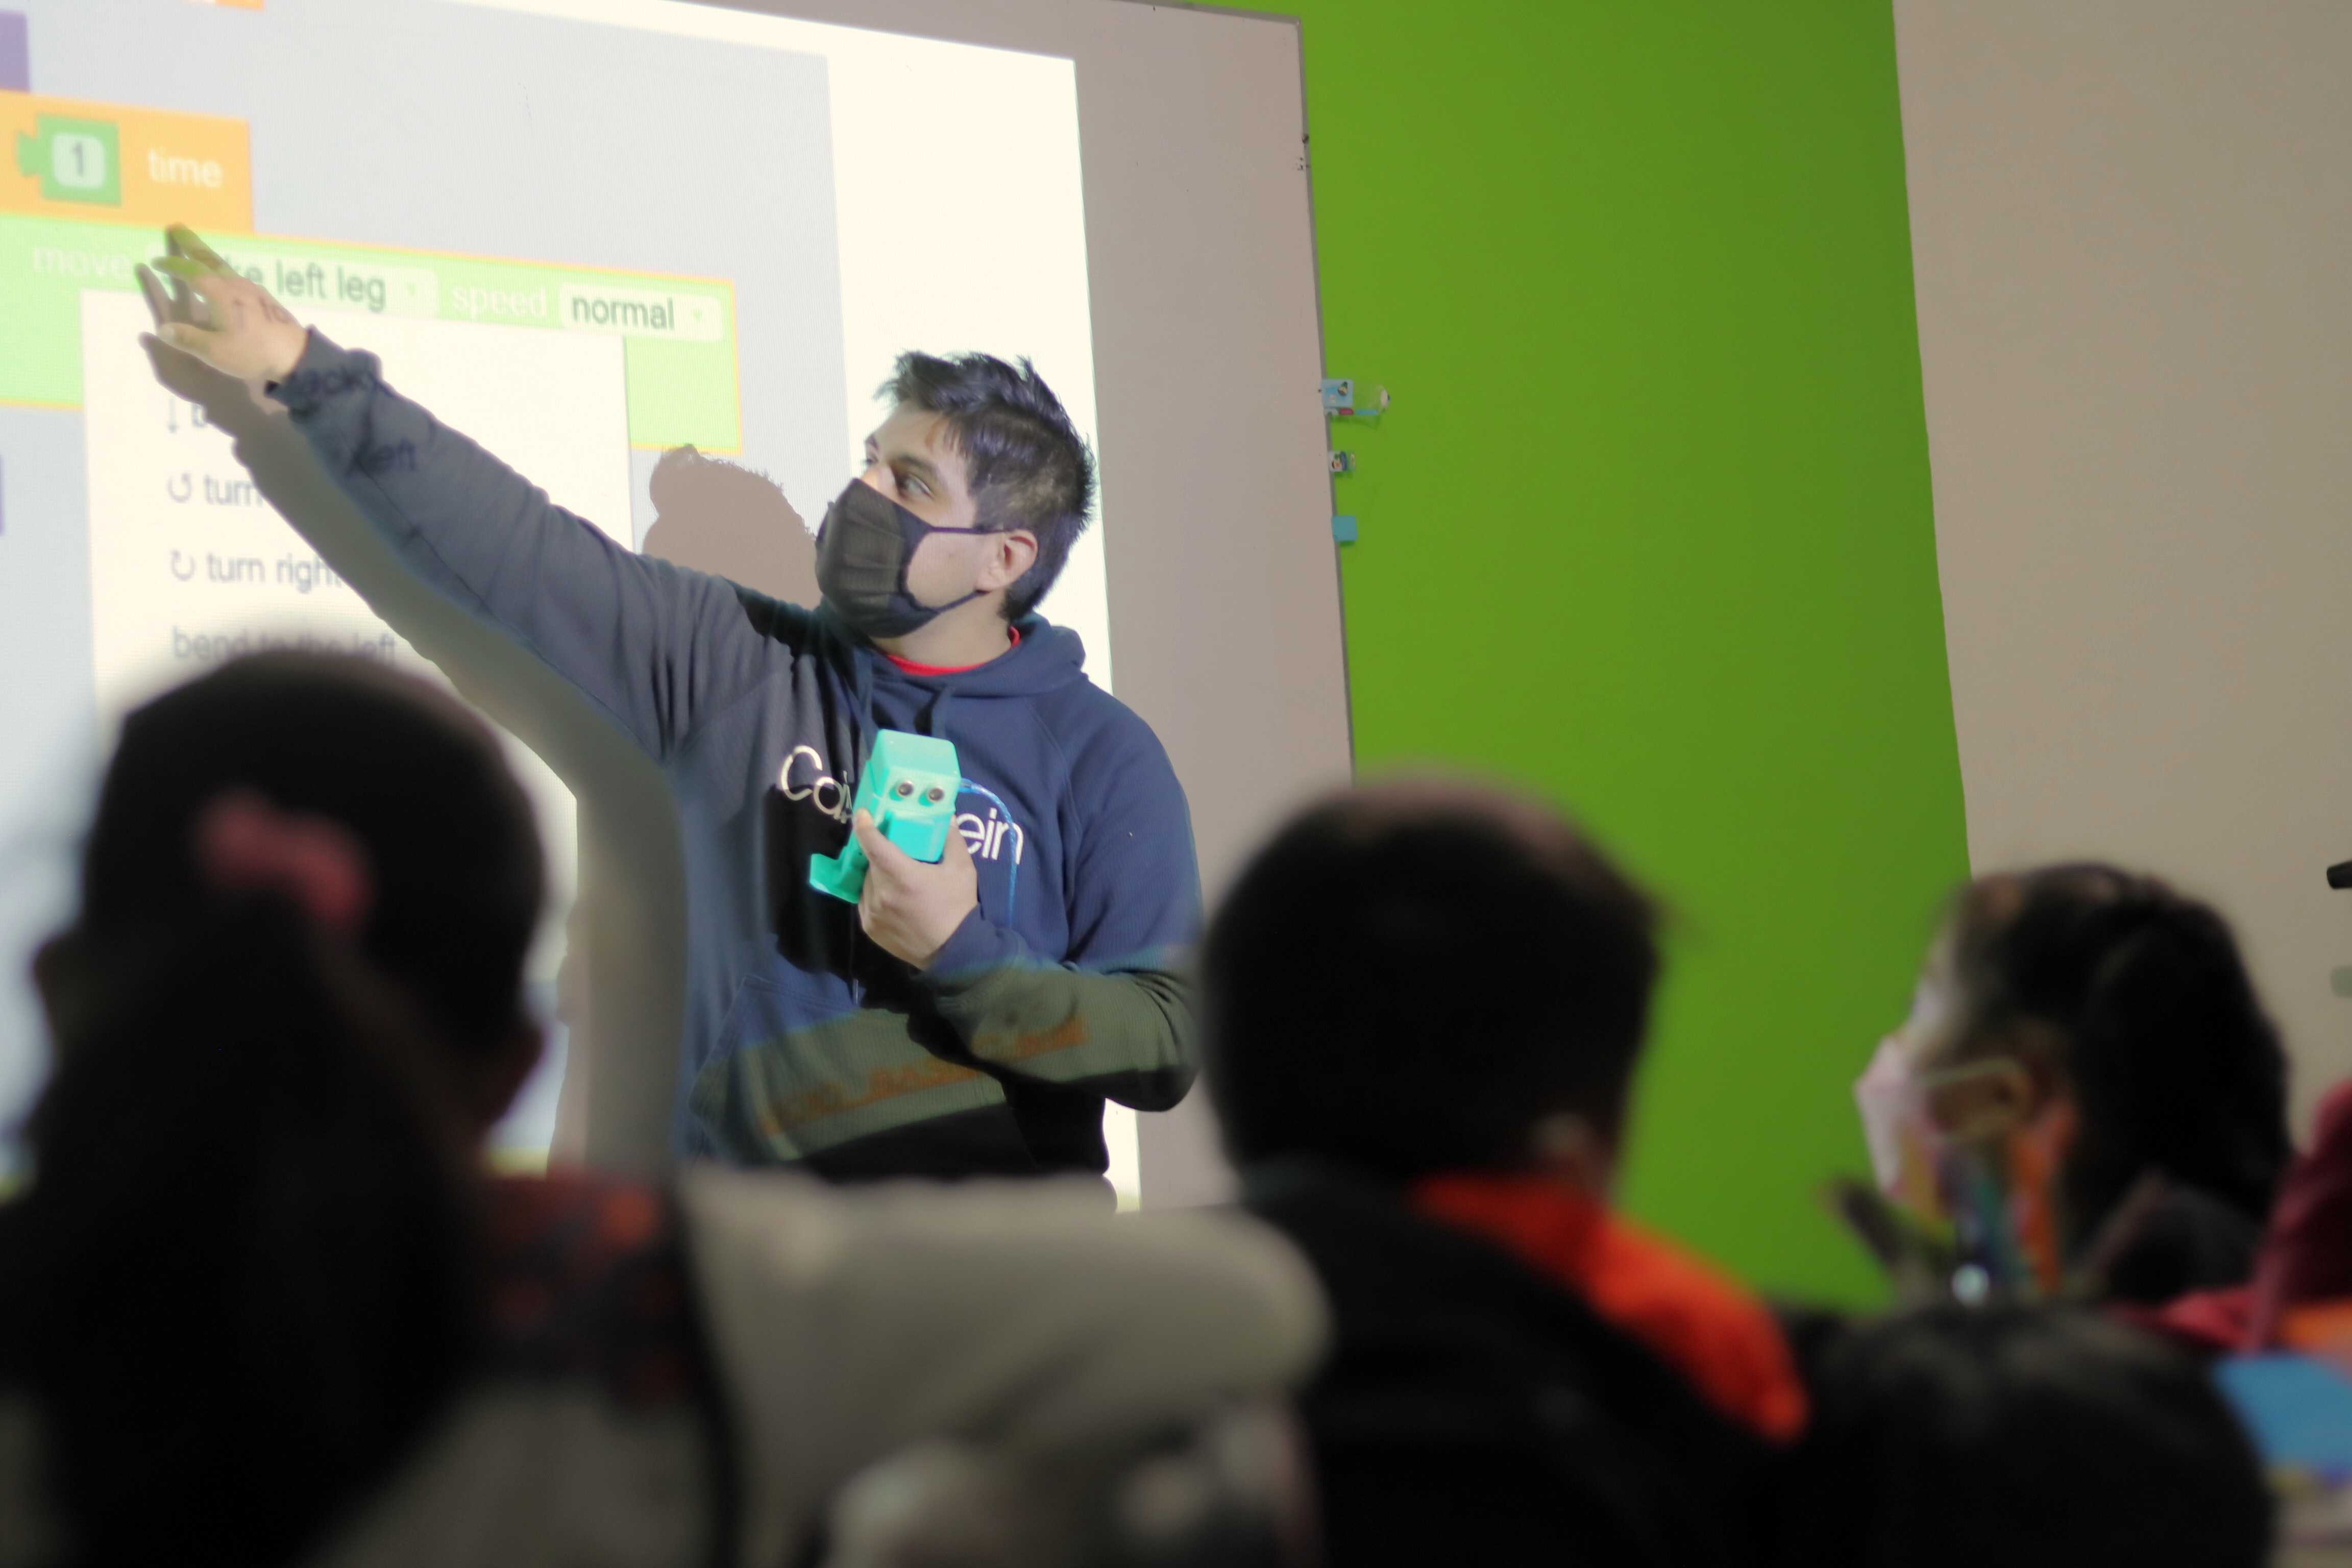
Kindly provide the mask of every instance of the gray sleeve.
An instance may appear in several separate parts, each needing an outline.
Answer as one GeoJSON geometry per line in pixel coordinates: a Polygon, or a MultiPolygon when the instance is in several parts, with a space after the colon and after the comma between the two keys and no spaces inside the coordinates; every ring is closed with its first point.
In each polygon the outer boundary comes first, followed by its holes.
{"type": "Polygon", "coordinates": [[[586,697],[657,760],[691,732],[698,718],[748,689],[763,674],[778,637],[792,639],[805,617],[719,578],[640,555],[552,502],[543,490],[385,384],[375,356],[341,348],[314,331],[296,369],[272,389],[332,479],[418,577],[501,629],[586,697]]]}
{"type": "Polygon", "coordinates": [[[1204,1414],[1226,1400],[1282,1390],[1308,1373],[1327,1337],[1325,1308],[1307,1265],[1276,1233],[1238,1214],[1113,1215],[1096,1184],[894,1184],[843,1194],[794,1176],[698,1168],[681,1183],[695,1276],[741,1453],[746,1561],[781,1561],[844,1479],[923,1438],[954,1437],[1030,1453],[1204,1414]]]}

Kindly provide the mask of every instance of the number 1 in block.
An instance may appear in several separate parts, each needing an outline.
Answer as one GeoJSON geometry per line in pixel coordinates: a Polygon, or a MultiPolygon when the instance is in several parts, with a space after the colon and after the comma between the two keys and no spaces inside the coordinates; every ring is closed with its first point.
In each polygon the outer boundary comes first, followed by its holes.
{"type": "Polygon", "coordinates": [[[38,117],[35,132],[17,134],[16,159],[18,173],[38,178],[43,199],[112,206],[121,205],[117,127],[113,122],[43,114],[38,117]]]}

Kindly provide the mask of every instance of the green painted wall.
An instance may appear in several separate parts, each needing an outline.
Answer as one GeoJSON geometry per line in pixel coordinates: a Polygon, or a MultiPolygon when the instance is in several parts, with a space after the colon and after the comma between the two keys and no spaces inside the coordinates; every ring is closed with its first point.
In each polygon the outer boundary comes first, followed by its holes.
{"type": "Polygon", "coordinates": [[[1336,485],[1363,534],[1342,556],[1358,763],[1367,772],[1432,757],[1512,775],[1566,803],[1673,906],[1673,962],[1641,1104],[1626,1195],[1634,1211],[1768,1287],[1853,1299],[1874,1289],[1874,1271],[1816,1201],[1825,1174],[1866,1169],[1849,1088],[1877,1038],[1899,1018],[1940,896],[1967,872],[1960,784],[1940,617],[1889,0],[1300,0],[1327,367],[1391,389],[1396,404],[1377,427],[1337,426],[1360,467],[1336,485]]]}

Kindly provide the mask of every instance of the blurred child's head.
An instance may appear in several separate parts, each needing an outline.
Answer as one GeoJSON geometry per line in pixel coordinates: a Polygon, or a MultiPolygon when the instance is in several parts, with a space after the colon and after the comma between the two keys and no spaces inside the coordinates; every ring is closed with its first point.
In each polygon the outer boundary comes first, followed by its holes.
{"type": "Polygon", "coordinates": [[[427,1428],[461,1373],[478,1320],[474,1156],[538,1052],[520,984],[542,894],[540,852],[528,806],[484,725],[433,689],[356,660],[285,654],[238,661],[157,699],[131,715],[106,774],[84,855],[79,915],[36,960],[55,1045],[55,1069],[26,1129],[33,1172],[26,1192],[0,1207],[0,1415],[35,1413],[47,1502],[70,1562],[235,1562],[260,1568],[300,1556],[362,1500],[427,1428]]]}
{"type": "MultiPolygon", "coordinates": [[[[1950,1203],[1953,1172],[1939,1158],[1969,1150],[2016,1193],[2022,1228],[2040,1233],[2045,1271],[2079,1258],[2138,1182],[2151,1175],[2210,1200],[2259,1226],[2291,1151],[2285,1122],[2285,1061],[2276,1030],[2262,1008],[2229,926],[2216,911],[2155,879],[2097,865],[2065,865],[1979,878],[1962,890],[1928,955],[1909,1020],[1885,1044],[1860,1089],[1882,1183],[1917,1208],[1950,1203]]],[[[2157,1290],[2216,1281],[2151,1281],[2157,1290]]]]}
{"type": "Polygon", "coordinates": [[[487,725],[439,689],[361,659],[274,652],[238,660],[153,699],[128,717],[104,778],[82,858],[79,917],[43,951],[37,971],[62,1051],[73,1047],[74,1024],[144,958],[219,917],[220,894],[199,862],[198,827],[205,814],[227,799],[241,798],[289,818],[313,820],[343,836],[366,882],[367,911],[356,933],[358,953],[411,1000],[447,1052],[456,1089],[486,1131],[538,1058],[539,1034],[523,1004],[523,969],[543,901],[543,860],[530,807],[487,725]]]}
{"type": "Polygon", "coordinates": [[[1209,1081],[1234,1155],[1246,1164],[1290,1155],[1320,1156],[1400,1179],[1448,1170],[1533,1166],[1556,1156],[1584,1163],[1588,1178],[1605,1184],[1659,967],[1652,903],[1556,810],[1523,796],[1470,784],[1404,780],[1344,792],[1297,816],[1246,865],[1210,926],[1202,966],[1209,1081]]]}

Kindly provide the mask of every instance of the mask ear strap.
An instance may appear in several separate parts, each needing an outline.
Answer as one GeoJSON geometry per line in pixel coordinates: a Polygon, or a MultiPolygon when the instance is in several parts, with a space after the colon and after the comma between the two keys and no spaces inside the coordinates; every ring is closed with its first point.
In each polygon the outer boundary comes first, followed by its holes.
{"type": "MultiPolygon", "coordinates": [[[[1919,1085],[1932,1117],[1938,1098],[1952,1091],[1980,1084],[1999,1087],[1999,1099],[2021,1118],[2037,1099],[2032,1072],[2015,1058],[2003,1056],[1975,1062],[1923,1076],[1919,1085]]],[[[1967,1139],[2009,1131],[2008,1127],[1984,1128],[1973,1124],[1948,1129],[1948,1137],[1967,1139]]],[[[1940,1126],[1943,1119],[1935,1117],[1940,1126]]]]}
{"type": "Polygon", "coordinates": [[[981,596],[981,591],[975,589],[960,597],[942,605],[925,605],[913,599],[910,592],[906,595],[910,603],[917,604],[919,608],[933,614],[940,614],[954,609],[981,596]]]}
{"type": "Polygon", "coordinates": [[[981,596],[981,590],[975,589],[958,598],[939,605],[925,605],[915,597],[908,582],[907,574],[916,552],[924,540],[933,533],[969,535],[984,534],[1002,531],[976,526],[958,528],[929,524],[894,500],[892,504],[904,520],[922,532],[911,542],[906,541],[902,521],[902,552],[898,574],[898,594],[906,603],[930,614],[937,615],[954,609],[981,596]]]}
{"type": "Polygon", "coordinates": [[[960,597],[940,605],[926,605],[915,598],[907,582],[908,562],[902,561],[899,568],[898,594],[906,603],[931,615],[945,613],[981,596],[981,592],[975,589],[960,597]]]}

